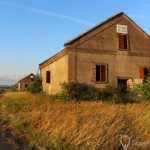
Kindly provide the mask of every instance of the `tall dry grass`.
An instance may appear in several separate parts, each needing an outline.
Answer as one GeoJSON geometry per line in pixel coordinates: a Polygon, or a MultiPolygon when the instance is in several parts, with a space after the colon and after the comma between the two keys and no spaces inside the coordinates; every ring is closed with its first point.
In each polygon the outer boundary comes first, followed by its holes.
{"type": "Polygon", "coordinates": [[[139,150],[150,148],[150,104],[145,102],[137,104],[130,104],[126,105],[120,104],[112,104],[104,102],[79,102],[81,103],[71,102],[51,101],[48,96],[38,95],[40,94],[34,95],[26,92],[18,93],[9,92],[3,95],[1,102],[4,120],[9,120],[10,122],[9,126],[14,133],[27,137],[30,142],[27,149],[36,149],[41,150],[52,149],[56,149],[97,150],[114,150],[118,149],[122,147],[120,143],[120,137],[124,135],[128,135],[131,139],[130,149],[141,149],[139,150]]]}

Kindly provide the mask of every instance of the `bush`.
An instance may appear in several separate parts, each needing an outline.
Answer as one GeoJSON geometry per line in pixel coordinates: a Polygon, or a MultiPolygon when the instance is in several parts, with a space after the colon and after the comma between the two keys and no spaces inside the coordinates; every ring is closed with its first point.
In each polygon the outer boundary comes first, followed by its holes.
{"type": "Polygon", "coordinates": [[[113,100],[113,99],[115,96],[117,92],[117,85],[113,83],[109,83],[111,84],[107,84],[105,88],[101,89],[99,89],[98,99],[104,100],[107,101],[113,100]]]}
{"type": "Polygon", "coordinates": [[[99,90],[91,85],[85,83],[81,83],[73,82],[67,83],[63,82],[65,83],[61,83],[62,93],[64,95],[66,95],[67,100],[93,100],[97,99],[98,91],[99,90]]]}
{"type": "Polygon", "coordinates": [[[137,102],[144,101],[146,100],[147,102],[147,100],[150,101],[150,77],[148,78],[147,78],[145,82],[142,84],[134,85],[134,87],[131,91],[130,89],[130,97],[133,102],[137,102]]]}
{"type": "Polygon", "coordinates": [[[52,94],[50,95],[50,99],[53,100],[59,100],[66,101],[67,99],[67,95],[66,94],[61,92],[62,93],[52,94]]]}
{"type": "Polygon", "coordinates": [[[100,99],[104,101],[111,101],[117,103],[125,103],[129,102],[129,93],[126,88],[126,87],[122,85],[118,85],[114,83],[108,83],[105,88],[101,89],[99,89],[98,99],[100,99]]]}
{"type": "MultiPolygon", "coordinates": [[[[84,83],[79,83],[75,82],[65,83],[65,82],[61,84],[62,89],[62,93],[60,95],[65,95],[64,98],[66,97],[67,100],[97,100],[108,101],[112,101],[116,103],[125,103],[129,102],[129,92],[123,87],[125,86],[118,86],[117,84],[113,83],[111,83],[107,84],[105,88],[98,88],[94,87],[91,85],[84,83]]],[[[59,94],[52,97],[57,97],[59,99],[59,94]]]]}
{"type": "Polygon", "coordinates": [[[97,100],[108,101],[116,103],[124,103],[124,104],[128,103],[139,102],[142,100],[150,100],[150,78],[148,78],[146,83],[145,83],[141,85],[136,85],[135,84],[134,89],[127,88],[127,87],[122,85],[118,85],[115,83],[109,83],[103,88],[97,88],[89,84],[83,83],[74,82],[66,83],[61,83],[61,87],[62,91],[60,93],[51,95],[50,96],[52,100],[57,100],[55,99],[64,100],[78,100],[76,101],[82,100],[86,100],[90,101],[93,100],[97,100]]]}
{"type": "Polygon", "coordinates": [[[141,95],[144,100],[149,100],[150,102],[150,78],[149,76],[146,80],[146,82],[140,86],[141,95]]]}
{"type": "Polygon", "coordinates": [[[1,88],[0,90],[0,94],[4,93],[5,91],[5,89],[1,88]]]}
{"type": "Polygon", "coordinates": [[[39,75],[36,75],[34,78],[32,83],[27,87],[27,91],[28,91],[32,93],[38,93],[42,91],[42,81],[39,75]]]}

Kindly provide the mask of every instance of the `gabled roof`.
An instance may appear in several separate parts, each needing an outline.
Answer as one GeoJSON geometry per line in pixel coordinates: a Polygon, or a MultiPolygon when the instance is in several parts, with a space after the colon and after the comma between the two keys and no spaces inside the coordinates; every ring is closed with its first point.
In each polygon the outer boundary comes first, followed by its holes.
{"type": "Polygon", "coordinates": [[[18,83],[27,78],[31,76],[35,77],[33,76],[36,76],[32,73],[28,75],[22,79],[18,81],[18,83]]]}
{"type": "Polygon", "coordinates": [[[122,12],[120,12],[116,14],[101,22],[88,30],[80,34],[74,38],[68,41],[63,45],[66,46],[74,42],[82,37],[87,34],[91,32],[101,26],[116,18],[122,15],[124,15],[132,22],[141,30],[143,31],[141,32],[144,32],[149,38],[149,35],[144,31],[131,19],[125,14],[122,12]]]}
{"type": "MultiPolygon", "coordinates": [[[[106,24],[110,21],[118,17],[123,15],[127,18],[136,26],[149,38],[150,38],[150,36],[144,31],[131,19],[125,14],[122,12],[120,12],[116,14],[101,22],[88,30],[80,34],[74,38],[70,40],[65,43],[64,42],[64,46],[66,46],[73,43],[74,42],[87,34],[88,34],[93,31],[102,26],[106,24]]],[[[39,64],[39,67],[41,67],[45,65],[46,63],[46,65],[53,62],[64,55],[65,54],[67,53],[67,49],[63,49],[62,51],[58,52],[58,53],[51,57],[39,64]]]]}

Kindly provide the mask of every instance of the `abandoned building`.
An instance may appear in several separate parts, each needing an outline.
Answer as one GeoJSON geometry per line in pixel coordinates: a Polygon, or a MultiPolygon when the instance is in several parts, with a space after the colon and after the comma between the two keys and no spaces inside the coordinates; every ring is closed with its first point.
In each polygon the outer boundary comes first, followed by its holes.
{"type": "Polygon", "coordinates": [[[17,82],[19,83],[17,83],[13,86],[16,91],[23,91],[27,89],[25,88],[27,88],[29,84],[31,84],[34,79],[35,75],[32,73],[28,75],[22,79],[17,82]]]}
{"type": "Polygon", "coordinates": [[[97,25],[87,31],[72,39],[64,44],[64,49],[55,55],[41,63],[39,66],[41,74],[42,81],[43,91],[48,94],[53,94],[61,91],[60,83],[65,82],[75,82],[86,83],[91,84],[97,87],[103,87],[109,82],[113,82],[127,84],[128,80],[135,83],[142,83],[146,77],[150,74],[150,36],[145,32],[133,21],[125,14],[122,11],[97,25]]]}

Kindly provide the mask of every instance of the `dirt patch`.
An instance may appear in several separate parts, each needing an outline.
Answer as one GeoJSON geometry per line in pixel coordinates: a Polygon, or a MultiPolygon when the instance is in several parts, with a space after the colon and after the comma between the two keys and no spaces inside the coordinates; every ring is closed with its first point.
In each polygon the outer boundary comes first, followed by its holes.
{"type": "Polygon", "coordinates": [[[16,146],[11,143],[10,144],[8,140],[4,138],[3,133],[0,129],[0,150],[19,150],[16,146]]]}
{"type": "Polygon", "coordinates": [[[2,130],[2,124],[1,111],[1,106],[0,109],[0,150],[18,150],[18,148],[17,148],[5,138],[4,134],[5,136],[5,134],[2,130]]]}
{"type": "Polygon", "coordinates": [[[23,150],[23,149],[25,150],[28,143],[26,139],[27,138],[25,138],[15,135],[12,134],[11,131],[8,126],[9,123],[3,121],[2,118],[1,113],[2,115],[1,108],[0,106],[0,150],[19,150],[19,149],[23,150]]]}

